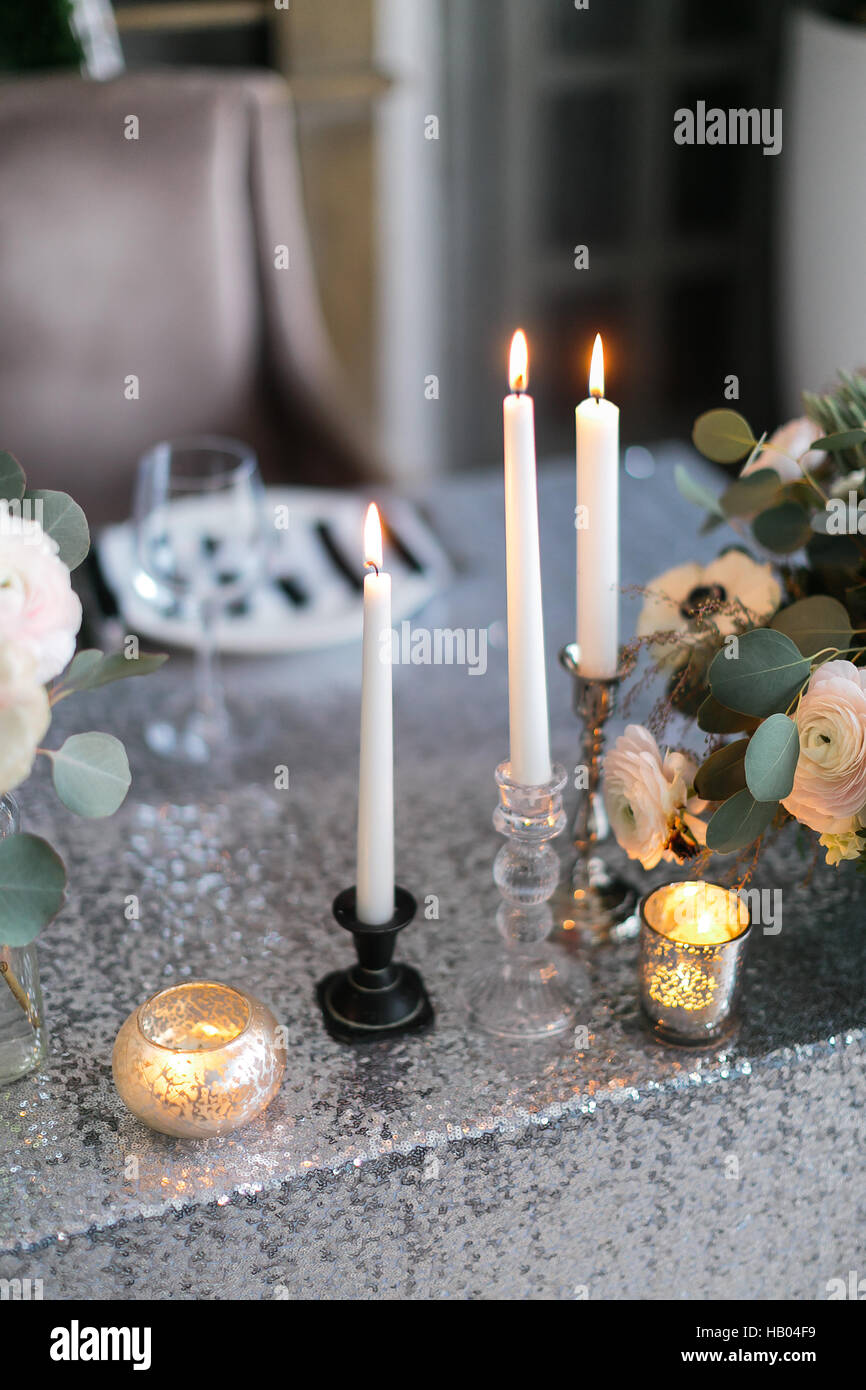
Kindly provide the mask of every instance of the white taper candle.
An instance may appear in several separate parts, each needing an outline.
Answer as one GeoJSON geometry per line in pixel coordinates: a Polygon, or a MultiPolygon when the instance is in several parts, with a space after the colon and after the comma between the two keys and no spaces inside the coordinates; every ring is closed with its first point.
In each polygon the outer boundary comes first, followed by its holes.
{"type": "Polygon", "coordinates": [[[393,728],[391,644],[391,575],[382,571],[382,534],[377,508],[372,504],[367,513],[364,534],[366,564],[371,567],[364,579],[360,763],[358,807],[356,910],[359,921],[376,926],[390,920],[394,912],[394,841],[393,728]]]}
{"type": "Polygon", "coordinates": [[[513,336],[510,363],[511,394],[504,400],[504,437],[509,704],[511,777],[519,783],[536,786],[551,780],[551,771],[541,583],[533,400],[525,391],[528,384],[528,351],[525,336],[520,331],[513,336]]]}
{"type": "Polygon", "coordinates": [[[576,526],[577,530],[577,638],[580,674],[592,678],[611,678],[618,672],[619,622],[619,409],[604,397],[604,362],[601,336],[596,335],[590,374],[590,396],[576,408],[577,494],[576,526]]]}

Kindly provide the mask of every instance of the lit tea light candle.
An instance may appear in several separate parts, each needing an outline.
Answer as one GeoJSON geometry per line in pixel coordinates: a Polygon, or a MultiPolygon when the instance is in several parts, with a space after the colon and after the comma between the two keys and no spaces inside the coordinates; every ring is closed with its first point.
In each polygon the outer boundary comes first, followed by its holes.
{"type": "Polygon", "coordinates": [[[712,1043],[726,1031],[734,1015],[741,988],[743,960],[750,929],[749,911],[735,891],[712,883],[690,882],[663,885],[642,902],[639,974],[641,1006],[654,1031],[662,1040],[687,1045],[712,1043]]]}
{"type": "Polygon", "coordinates": [[[177,1137],[200,1138],[224,1134],[248,1122],[268,1105],[278,1089],[285,1070],[285,1046],[276,1018],[264,1004],[245,992],[215,981],[193,981],[159,991],[135,1010],[122,1026],[115,1041],[112,1064],[116,1089],[129,1110],[151,1128],[177,1137]]]}
{"type": "Polygon", "coordinates": [[[714,945],[733,940],[749,927],[749,915],[746,907],[735,891],[701,881],[670,885],[651,897],[652,924],[661,934],[677,942],[698,945],[714,945]]]}

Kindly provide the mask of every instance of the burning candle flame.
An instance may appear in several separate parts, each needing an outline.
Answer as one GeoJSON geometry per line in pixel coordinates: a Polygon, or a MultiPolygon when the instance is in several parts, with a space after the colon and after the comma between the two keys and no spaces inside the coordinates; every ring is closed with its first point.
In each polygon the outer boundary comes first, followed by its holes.
{"type": "Polygon", "coordinates": [[[378,573],[383,567],[383,547],[381,523],[377,507],[371,503],[367,510],[364,527],[364,547],[365,565],[374,568],[378,573]]]}
{"type": "Polygon", "coordinates": [[[516,393],[525,392],[528,387],[528,345],[525,335],[522,330],[517,330],[513,337],[510,352],[509,377],[511,390],[516,393]]]}
{"type": "Polygon", "coordinates": [[[590,395],[597,400],[603,398],[605,393],[604,374],[604,355],[601,334],[597,333],[594,343],[592,354],[589,378],[589,385],[590,395]]]}

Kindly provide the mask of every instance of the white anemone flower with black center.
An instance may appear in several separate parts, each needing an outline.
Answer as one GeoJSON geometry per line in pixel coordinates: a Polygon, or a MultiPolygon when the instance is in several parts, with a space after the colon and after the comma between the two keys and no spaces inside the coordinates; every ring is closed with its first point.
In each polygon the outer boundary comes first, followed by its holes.
{"type": "Polygon", "coordinates": [[[689,563],[675,567],[658,576],[647,588],[644,603],[635,628],[638,637],[649,638],[659,634],[660,640],[648,643],[653,659],[659,665],[674,669],[684,666],[694,648],[706,642],[708,636],[724,636],[741,631],[747,626],[760,626],[775,614],[782,600],[782,591],[769,563],[759,563],[740,550],[732,549],[705,566],[689,563]]]}

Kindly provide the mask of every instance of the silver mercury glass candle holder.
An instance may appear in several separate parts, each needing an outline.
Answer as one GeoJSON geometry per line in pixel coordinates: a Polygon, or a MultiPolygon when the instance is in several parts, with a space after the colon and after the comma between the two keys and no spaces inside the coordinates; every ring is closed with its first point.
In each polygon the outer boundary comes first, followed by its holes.
{"type": "MultiPolygon", "coordinates": [[[[751,933],[749,911],[734,891],[712,884],[672,882],[660,886],[642,901],[640,910],[639,991],[642,1010],[654,1035],[663,1042],[690,1048],[714,1046],[736,1030],[743,979],[743,970],[751,933]],[[736,921],[727,939],[710,939],[705,943],[699,939],[679,939],[671,933],[666,908],[671,899],[701,889],[719,899],[729,898],[736,921]]],[[[710,900],[709,917],[715,904],[710,900]]]]}
{"type": "Polygon", "coordinates": [[[583,727],[583,743],[578,766],[583,775],[571,831],[573,858],[565,878],[559,904],[560,926],[566,931],[602,938],[617,934],[617,928],[636,923],[638,895],[634,887],[614,870],[608,861],[609,825],[600,789],[605,725],[613,713],[620,677],[604,678],[587,677],[579,671],[579,647],[570,643],[560,651],[560,663],[572,678],[574,710],[583,727]]]}
{"type": "Polygon", "coordinates": [[[503,900],[498,909],[496,921],[505,949],[499,958],[486,963],[471,976],[465,993],[471,1023],[486,1033],[514,1042],[538,1040],[561,1034],[574,1026],[574,1005],[561,961],[557,961],[547,942],[554,920],[548,901],[558,883],[560,868],[558,856],[549,843],[566,825],[561,796],[567,779],[564,767],[554,764],[550,781],[534,787],[517,783],[510,776],[510,763],[504,762],[495,770],[500,802],[493,815],[494,827],[507,839],[494,860],[493,876],[503,900]]]}

